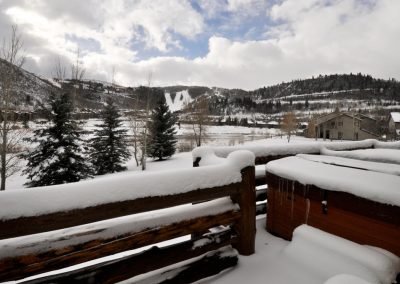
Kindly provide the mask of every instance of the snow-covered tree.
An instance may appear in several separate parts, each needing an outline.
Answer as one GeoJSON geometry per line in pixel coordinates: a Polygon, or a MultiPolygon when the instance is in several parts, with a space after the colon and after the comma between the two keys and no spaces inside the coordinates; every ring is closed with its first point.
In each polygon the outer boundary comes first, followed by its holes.
{"type": "Polygon", "coordinates": [[[176,122],[176,117],[171,113],[163,95],[158,101],[155,107],[152,112],[151,117],[149,124],[149,143],[148,156],[160,160],[170,157],[175,153],[176,149],[176,143],[177,141],[175,137],[176,132],[174,126],[176,122]]]}
{"type": "Polygon", "coordinates": [[[90,156],[96,175],[100,175],[108,173],[112,173],[122,171],[126,169],[122,164],[123,162],[128,160],[131,155],[127,147],[127,143],[126,138],[127,130],[122,128],[122,122],[117,109],[112,100],[108,100],[101,114],[102,116],[103,123],[98,125],[99,129],[95,130],[95,137],[90,140],[91,147],[90,156]]]}
{"type": "Polygon", "coordinates": [[[51,101],[51,111],[49,114],[49,126],[46,128],[34,130],[34,137],[30,139],[32,143],[38,144],[32,151],[25,153],[24,157],[28,160],[27,167],[23,172],[31,180],[25,184],[29,187],[43,186],[75,182],[90,177],[91,169],[83,154],[84,152],[83,142],[79,137],[78,127],[71,117],[72,106],[68,95],[65,94],[51,101]]]}

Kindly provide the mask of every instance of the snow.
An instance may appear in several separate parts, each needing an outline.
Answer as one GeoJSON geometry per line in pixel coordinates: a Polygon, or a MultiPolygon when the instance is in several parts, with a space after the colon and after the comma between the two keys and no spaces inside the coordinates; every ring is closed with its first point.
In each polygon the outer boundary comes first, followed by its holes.
{"type": "Polygon", "coordinates": [[[395,123],[399,123],[400,121],[400,112],[391,112],[391,116],[393,120],[395,123]]]}
{"type": "MultiPolygon", "coordinates": [[[[338,275],[347,274],[362,279],[367,283],[386,284],[394,282],[396,272],[400,270],[399,258],[388,252],[367,246],[363,246],[336,236],[332,235],[306,225],[299,226],[294,232],[293,241],[289,242],[273,236],[265,231],[265,218],[260,218],[257,222],[256,253],[248,257],[240,256],[238,266],[215,277],[196,282],[197,283],[230,284],[239,283],[253,283],[257,284],[266,283],[287,284],[291,283],[308,284],[321,284],[338,275]]],[[[358,282],[349,282],[356,284],[358,282]]]]}
{"type": "Polygon", "coordinates": [[[398,164],[383,163],[364,161],[346,158],[330,156],[322,155],[317,155],[299,154],[295,156],[305,159],[316,162],[335,165],[348,167],[352,168],[356,168],[379,172],[400,176],[400,165],[398,164]]]}
{"type": "Polygon", "coordinates": [[[391,283],[396,276],[396,272],[400,269],[400,260],[387,255],[387,254],[336,236],[306,225],[302,225],[294,230],[292,242],[285,248],[284,252],[285,256],[289,257],[306,269],[318,267],[319,269],[318,274],[324,278],[327,276],[333,276],[339,274],[348,273],[357,276],[374,283],[391,283]],[[318,259],[318,263],[314,262],[318,259]]]}
{"type": "Polygon", "coordinates": [[[348,151],[334,151],[322,148],[321,150],[321,154],[329,156],[332,156],[348,158],[360,160],[371,161],[376,162],[396,164],[400,165],[400,149],[367,149],[348,151]]]}
{"type": "Polygon", "coordinates": [[[57,249],[99,239],[100,240],[135,232],[139,232],[148,229],[164,226],[186,220],[190,220],[205,216],[210,216],[230,211],[235,211],[239,210],[238,206],[232,203],[231,198],[220,198],[220,199],[193,205],[189,204],[165,209],[142,213],[111,219],[104,221],[83,225],[65,229],[8,239],[0,240],[0,258],[11,256],[18,256],[33,253],[38,253],[46,251],[50,249],[57,249]]]}
{"type": "Polygon", "coordinates": [[[38,187],[33,190],[18,190],[0,192],[0,219],[5,220],[25,216],[32,216],[95,206],[101,204],[121,201],[132,200],[143,197],[168,195],[182,193],[198,189],[222,186],[241,181],[241,169],[254,164],[254,155],[247,151],[238,151],[229,155],[227,159],[223,160],[219,164],[200,168],[187,168],[179,171],[173,170],[154,172],[146,172],[139,175],[127,172],[116,175],[110,175],[80,182],[67,184],[43,187],[38,187]]]}
{"type": "Polygon", "coordinates": [[[313,185],[328,190],[345,192],[374,201],[386,204],[400,206],[400,177],[395,175],[349,168],[315,162],[299,157],[293,156],[269,162],[266,166],[266,171],[284,178],[297,181],[305,185],[313,185]]]}
{"type": "Polygon", "coordinates": [[[190,95],[188,91],[189,90],[183,90],[185,91],[181,91],[177,92],[173,100],[172,97],[170,93],[168,92],[165,93],[165,97],[167,105],[168,105],[171,112],[172,112],[184,109],[185,104],[192,102],[193,100],[190,95]]]}
{"type": "MultiPolygon", "coordinates": [[[[380,148],[381,152],[389,151],[388,149],[400,149],[400,142],[380,142],[374,139],[370,139],[359,141],[325,141],[310,139],[302,139],[293,140],[289,143],[285,143],[278,139],[270,139],[267,144],[265,141],[261,141],[253,145],[249,143],[247,145],[233,146],[219,146],[213,147],[216,155],[222,157],[227,157],[228,154],[239,149],[244,149],[253,152],[257,157],[268,156],[274,156],[304,154],[314,154],[319,153],[329,155],[324,152],[320,152],[325,149],[336,150],[348,150],[360,148],[380,148]],[[275,140],[279,143],[270,143],[275,140]]],[[[372,149],[366,150],[357,150],[360,151],[367,151],[372,149]]],[[[350,153],[357,151],[348,151],[350,153]]]]}
{"type": "Polygon", "coordinates": [[[370,282],[366,281],[363,279],[359,277],[347,274],[339,274],[341,275],[337,275],[327,280],[324,284],[373,284],[370,282]]]}
{"type": "MultiPolygon", "coordinates": [[[[217,157],[213,148],[209,147],[198,147],[192,151],[193,160],[195,161],[198,157],[202,157],[201,158],[199,166],[206,166],[224,163],[225,159],[220,157],[217,157]]],[[[242,169],[248,166],[254,166],[255,158],[254,154],[249,151],[245,150],[239,150],[231,153],[228,157],[230,157],[232,163],[237,163],[241,169],[242,169]]]]}
{"type": "MultiPolygon", "coordinates": [[[[289,247],[290,242],[273,236],[265,230],[265,215],[257,218],[256,254],[249,256],[240,256],[238,265],[234,268],[224,272],[217,276],[200,281],[198,283],[233,284],[240,283],[282,283],[319,284],[327,281],[345,281],[346,277],[355,281],[347,283],[357,283],[355,279],[365,279],[365,283],[381,283],[388,284],[394,281],[383,282],[376,280],[384,274],[388,279],[392,272],[382,272],[389,271],[388,267],[383,267],[390,262],[379,254],[376,254],[376,266],[371,269],[372,264],[359,263],[352,255],[348,256],[340,252],[334,252],[335,244],[331,250],[330,241],[326,241],[326,246],[316,245],[310,240],[308,245],[304,244],[300,247],[301,242],[297,242],[298,245],[289,247]],[[376,274],[379,269],[376,267],[382,267],[381,271],[376,274]],[[342,275],[348,274],[343,280],[342,275]],[[328,265],[332,265],[332,272],[328,265]],[[360,277],[359,271],[363,273],[360,277]],[[343,266],[343,270],[338,269],[343,266]]],[[[157,177],[159,173],[169,173],[172,168],[184,176],[192,166],[192,153],[178,153],[168,160],[160,162],[148,161],[148,173],[144,173],[138,170],[133,161],[129,163],[127,172],[112,174],[102,177],[96,177],[100,185],[103,180],[113,180],[114,187],[119,187],[120,181],[128,177],[134,180],[133,176],[145,175],[148,181],[148,174],[153,173],[152,177],[157,177]]],[[[298,137],[294,137],[289,144],[286,139],[278,138],[248,142],[241,149],[251,147],[261,147],[263,151],[272,146],[286,146],[295,147],[295,144],[309,144],[322,142],[298,137]]],[[[198,154],[205,158],[203,162],[210,164],[210,167],[217,167],[223,161],[213,156],[212,151],[208,151],[198,154]]],[[[111,229],[124,231],[122,224],[133,219],[129,216],[111,220],[115,222],[111,229]]],[[[392,259],[392,263],[398,263],[398,258],[383,250],[366,246],[361,247],[378,252],[392,259]]],[[[129,255],[139,250],[135,250],[103,258],[103,260],[108,260],[129,255]]],[[[37,189],[17,189],[18,192],[31,193],[37,189]]],[[[165,217],[167,223],[175,218],[172,212],[165,217]]],[[[29,208],[32,204],[23,198],[19,199],[26,205],[22,205],[29,208]]],[[[141,224],[146,224],[146,218],[144,215],[141,224]]],[[[149,222],[158,222],[149,216],[149,222]]],[[[131,183],[129,188],[135,188],[136,184],[131,183]]],[[[381,143],[374,141],[374,148],[381,143]]],[[[180,209],[178,207],[173,210],[178,214],[180,209]]],[[[163,218],[161,213],[166,211],[160,210],[158,214],[163,218]]],[[[368,259],[373,259],[369,257],[372,253],[368,250],[368,259]]],[[[326,165],[315,162],[319,167],[326,165]]],[[[96,264],[98,260],[86,263],[96,264]]],[[[386,148],[391,143],[383,143],[386,148]]],[[[380,178],[390,176],[381,174],[380,178]]],[[[208,207],[202,210],[208,213],[208,207]]],[[[101,226],[100,222],[92,226],[101,226]]],[[[98,192],[95,187],[92,192],[98,192]]],[[[41,240],[39,234],[36,240],[41,240]]],[[[398,265],[395,270],[400,271],[398,265]]],[[[334,282],[342,284],[347,282],[334,282]]],[[[395,148],[398,144],[392,144],[395,148]]],[[[213,151],[219,152],[213,147],[213,151]]],[[[206,183],[208,177],[204,177],[206,183]]],[[[169,240],[167,245],[171,244],[169,240]]],[[[368,173],[372,172],[362,171],[368,173]]]]}

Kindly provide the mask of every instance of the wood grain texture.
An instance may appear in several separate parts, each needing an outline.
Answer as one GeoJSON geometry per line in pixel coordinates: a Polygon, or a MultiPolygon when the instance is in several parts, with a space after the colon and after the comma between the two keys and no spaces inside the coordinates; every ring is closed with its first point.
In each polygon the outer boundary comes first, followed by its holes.
{"type": "MultiPolygon", "coordinates": [[[[63,273],[34,280],[21,282],[30,284],[43,283],[63,283],[68,284],[72,283],[76,284],[81,283],[95,283],[110,284],[125,280],[133,277],[139,275],[189,259],[200,256],[208,252],[217,250],[220,248],[225,247],[236,241],[231,238],[231,233],[227,232],[216,237],[208,237],[209,241],[203,246],[196,246],[194,241],[188,241],[162,248],[154,247],[141,253],[102,263],[69,272],[63,273]]],[[[189,280],[193,275],[197,275],[198,279],[213,275],[208,275],[203,272],[196,271],[200,264],[205,265],[204,258],[213,256],[216,257],[211,264],[221,268],[221,255],[218,251],[205,256],[198,262],[179,269],[188,272],[184,274],[189,280]],[[196,269],[190,268],[194,266],[196,269]]],[[[236,260],[235,264],[229,261],[230,265],[225,265],[223,269],[233,266],[237,263],[237,255],[231,254],[236,260]]],[[[169,282],[172,283],[190,283],[188,282],[169,282]]]]}
{"type": "MultiPolygon", "coordinates": [[[[188,220],[173,224],[167,225],[163,227],[149,228],[139,232],[134,232],[110,238],[102,239],[98,239],[72,246],[61,246],[60,248],[11,258],[0,260],[0,281],[20,279],[35,274],[42,273],[85,262],[94,259],[145,246],[190,234],[193,232],[203,232],[212,227],[220,225],[229,225],[235,223],[240,217],[240,212],[230,211],[225,213],[188,220]]],[[[52,240],[43,240],[43,243],[49,242],[52,240]]],[[[59,240],[62,243],[66,240],[59,240]]]]}
{"type": "Polygon", "coordinates": [[[400,257],[400,207],[379,203],[347,193],[335,191],[329,191],[313,186],[305,186],[296,182],[268,174],[269,183],[267,216],[267,230],[273,234],[289,240],[292,238],[293,230],[298,226],[302,224],[306,224],[361,244],[365,244],[380,247],[389,250],[400,257]],[[321,202],[325,200],[328,206],[324,209],[321,202]]]}
{"type": "Polygon", "coordinates": [[[0,239],[4,239],[38,233],[70,227],[118,217],[154,210],[166,208],[189,203],[198,202],[205,200],[210,200],[237,194],[240,190],[240,183],[234,183],[229,185],[218,187],[194,190],[186,193],[171,195],[148,197],[112,203],[103,204],[96,206],[68,211],[29,217],[22,217],[14,219],[0,221],[0,239]]]}
{"type": "Polygon", "coordinates": [[[240,194],[236,198],[238,203],[240,207],[241,216],[238,222],[234,226],[239,238],[239,242],[235,248],[238,250],[241,255],[252,255],[255,251],[255,242],[256,226],[255,221],[256,205],[255,182],[255,167],[254,166],[248,167],[242,170],[242,186],[240,194]]]}

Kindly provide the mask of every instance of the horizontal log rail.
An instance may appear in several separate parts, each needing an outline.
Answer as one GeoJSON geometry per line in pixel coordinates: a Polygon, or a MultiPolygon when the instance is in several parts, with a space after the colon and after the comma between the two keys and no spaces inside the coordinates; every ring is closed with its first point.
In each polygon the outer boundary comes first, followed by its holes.
{"type": "MultiPolygon", "coordinates": [[[[362,149],[381,148],[400,149],[400,143],[396,142],[383,142],[372,139],[360,141],[334,141],[332,142],[314,141],[307,144],[270,145],[262,146],[232,146],[212,147],[208,149],[211,149],[217,157],[225,158],[231,153],[238,150],[246,150],[254,153],[255,157],[255,165],[263,165],[271,161],[299,154],[314,154],[319,155],[324,147],[330,150],[355,150],[362,149]]],[[[193,166],[199,166],[201,159],[201,147],[193,150],[193,166]]]]}
{"type": "Polygon", "coordinates": [[[233,195],[237,195],[240,191],[241,183],[234,183],[229,185],[212,188],[200,189],[186,193],[172,195],[154,196],[119,202],[103,204],[96,206],[68,211],[29,217],[22,217],[15,219],[0,221],[0,239],[3,239],[33,234],[70,227],[133,214],[176,206],[184,204],[206,200],[210,200],[233,195]]]}
{"type": "MultiPolygon", "coordinates": [[[[159,196],[152,196],[98,205],[90,207],[33,216],[6,219],[0,220],[0,281],[20,280],[24,278],[68,267],[123,252],[141,248],[179,237],[190,235],[194,236],[191,241],[161,249],[154,249],[117,260],[99,264],[59,275],[30,280],[26,283],[112,283],[154,270],[228,246],[233,246],[236,250],[231,249],[231,257],[225,258],[217,253],[212,254],[195,261],[193,265],[212,263],[208,272],[202,269],[202,273],[195,272],[192,267],[186,267],[183,274],[177,273],[181,278],[198,280],[209,275],[210,271],[218,272],[237,263],[236,249],[242,255],[254,254],[255,247],[255,207],[256,199],[254,179],[254,166],[246,166],[239,172],[243,180],[226,185],[192,190],[188,192],[159,196]],[[210,235],[210,229],[221,226],[231,228],[217,236],[210,235]],[[152,211],[151,216],[146,213],[152,211]]],[[[236,168],[228,165],[228,169],[236,168]]]]}
{"type": "MultiPolygon", "coordinates": [[[[121,258],[122,259],[113,260],[77,270],[47,277],[41,279],[22,282],[32,284],[45,282],[50,283],[114,283],[137,276],[137,275],[145,273],[165,267],[181,261],[194,258],[215,250],[228,246],[237,241],[237,239],[231,237],[232,232],[225,232],[222,234],[218,234],[214,236],[208,236],[200,240],[206,243],[202,246],[197,246],[195,241],[191,240],[163,248],[153,247],[141,253],[121,258]],[[171,255],[175,256],[172,259],[171,255]]],[[[214,265],[221,266],[219,270],[210,275],[205,274],[205,270],[194,281],[219,273],[222,270],[236,265],[237,261],[237,254],[233,253],[233,263],[214,262],[214,265]]],[[[170,283],[178,283],[175,278],[175,282],[170,283]]],[[[189,283],[187,278],[185,283],[189,283]]]]}
{"type": "MultiPolygon", "coordinates": [[[[128,233],[120,236],[112,236],[103,239],[98,237],[90,241],[80,243],[76,245],[62,245],[66,238],[73,239],[74,235],[64,237],[57,241],[53,241],[52,245],[57,247],[57,242],[61,244],[55,249],[51,249],[41,253],[39,252],[7,258],[0,260],[0,281],[9,280],[14,280],[29,276],[34,274],[47,272],[82,263],[97,258],[135,249],[156,243],[183,236],[199,231],[204,231],[210,228],[220,225],[230,225],[236,222],[240,217],[240,212],[229,211],[216,215],[212,215],[184,221],[168,225],[162,227],[148,228],[139,232],[128,233]]],[[[50,240],[44,239],[35,245],[41,249],[50,240]]],[[[89,232],[86,237],[90,238],[89,232]]],[[[85,236],[81,234],[80,237],[85,236]]]]}

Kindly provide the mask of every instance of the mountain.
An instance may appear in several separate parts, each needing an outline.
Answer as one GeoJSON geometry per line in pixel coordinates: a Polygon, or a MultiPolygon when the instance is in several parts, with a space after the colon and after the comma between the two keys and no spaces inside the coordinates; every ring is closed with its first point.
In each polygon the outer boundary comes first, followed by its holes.
{"type": "MultiPolygon", "coordinates": [[[[23,69],[19,69],[20,75],[16,87],[14,105],[30,111],[35,111],[41,105],[46,104],[51,93],[74,93],[76,89],[75,102],[78,111],[96,114],[100,110],[107,99],[112,98],[121,110],[129,111],[135,108],[144,109],[148,106],[152,108],[158,97],[164,96],[171,110],[179,112],[186,104],[194,102],[200,98],[206,97],[209,105],[210,114],[217,116],[230,116],[249,117],[260,116],[264,119],[280,115],[289,110],[296,110],[301,117],[315,113],[327,112],[337,107],[346,110],[369,112],[378,109],[400,109],[400,83],[394,79],[386,80],[373,78],[368,75],[357,74],[325,75],[302,80],[295,80],[267,87],[263,87],[252,91],[237,89],[212,88],[201,86],[184,86],[154,87],[150,88],[142,86],[136,87],[127,87],[96,80],[59,80],[42,78],[23,69]]],[[[0,71],[6,71],[10,64],[0,59],[0,71]]]]}
{"type": "MultiPolygon", "coordinates": [[[[39,106],[45,103],[48,99],[51,93],[56,91],[58,89],[53,84],[46,80],[44,80],[34,74],[27,71],[21,68],[17,68],[18,75],[18,80],[15,84],[15,90],[14,95],[11,102],[11,107],[22,109],[26,111],[33,111],[39,108],[39,106]]],[[[0,58],[0,74],[5,74],[12,67],[10,63],[0,58]]]]}

